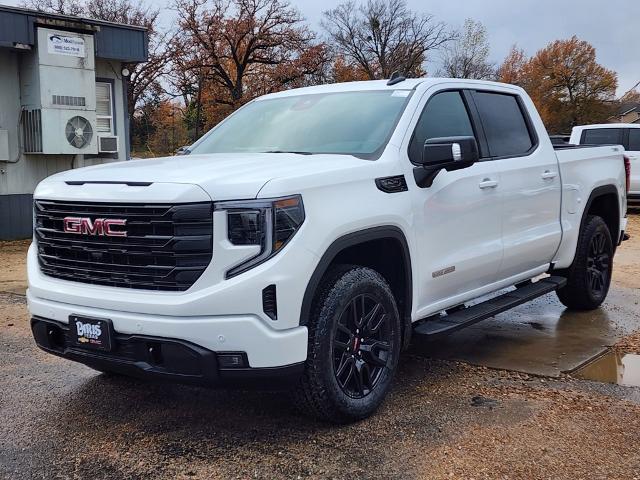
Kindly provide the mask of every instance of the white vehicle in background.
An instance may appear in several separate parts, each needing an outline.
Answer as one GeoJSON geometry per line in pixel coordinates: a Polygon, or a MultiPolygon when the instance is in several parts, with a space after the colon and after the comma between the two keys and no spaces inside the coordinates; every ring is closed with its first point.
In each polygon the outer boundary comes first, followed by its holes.
{"type": "Polygon", "coordinates": [[[371,415],[389,392],[401,351],[414,335],[433,337],[458,330],[552,291],[570,308],[595,309],[604,301],[610,285],[614,251],[625,235],[627,181],[622,147],[553,146],[530,97],[519,87],[485,81],[395,78],[388,81],[355,82],[285,91],[258,98],[238,110],[188,149],[185,156],[88,167],[51,176],[38,186],[34,196],[35,238],[28,255],[28,301],[36,343],[45,351],[101,370],[143,377],[209,385],[260,382],[271,388],[285,383],[301,410],[334,423],[352,421],[371,415]]]}
{"type": "Polygon", "coordinates": [[[628,202],[629,206],[640,206],[640,124],[618,123],[614,124],[599,124],[579,126],[573,127],[569,143],[577,145],[621,145],[623,146],[630,161],[630,189],[628,197],[628,202]]]}

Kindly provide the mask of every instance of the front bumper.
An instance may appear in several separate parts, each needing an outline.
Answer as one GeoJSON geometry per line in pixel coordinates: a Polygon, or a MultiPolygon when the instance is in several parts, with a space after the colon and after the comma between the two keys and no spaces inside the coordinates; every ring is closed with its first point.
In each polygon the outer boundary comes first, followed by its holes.
{"type": "Polygon", "coordinates": [[[186,341],[149,336],[115,333],[113,340],[114,344],[110,352],[103,352],[75,347],[71,343],[68,324],[34,316],[31,321],[32,332],[37,345],[46,352],[85,364],[98,370],[118,373],[139,378],[209,386],[223,385],[275,389],[285,388],[293,384],[302,374],[304,367],[303,363],[270,368],[226,368],[218,361],[219,355],[207,349],[186,341]]]}
{"type": "MultiPolygon", "coordinates": [[[[50,320],[62,324],[68,324],[70,315],[92,318],[101,318],[111,320],[115,332],[124,335],[176,340],[186,342],[215,353],[230,352],[246,352],[249,368],[265,368],[280,367],[300,363],[306,361],[308,336],[306,327],[302,326],[281,330],[277,330],[267,325],[259,318],[253,315],[199,316],[181,317],[165,315],[133,313],[59,302],[38,297],[29,289],[27,293],[28,306],[32,317],[50,320]]],[[[117,306],[117,297],[111,301],[117,306]]]]}

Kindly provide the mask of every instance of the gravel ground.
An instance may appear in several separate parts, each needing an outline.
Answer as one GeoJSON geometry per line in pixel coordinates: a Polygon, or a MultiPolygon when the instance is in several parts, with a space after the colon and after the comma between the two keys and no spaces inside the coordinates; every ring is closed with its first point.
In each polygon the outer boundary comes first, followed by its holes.
{"type": "MultiPolygon", "coordinates": [[[[329,426],[298,416],[282,393],[246,392],[202,389],[175,385],[160,385],[100,374],[82,366],[43,353],[32,344],[24,296],[0,294],[0,479],[59,478],[125,479],[148,478],[344,478],[433,479],[448,478],[589,479],[593,478],[640,479],[640,389],[574,379],[565,375],[558,378],[541,377],[404,354],[391,396],[376,415],[365,421],[345,427],[329,426]]],[[[626,243],[617,260],[613,287],[636,288],[640,257],[639,219],[632,216],[632,240],[626,243]]],[[[12,290],[20,286],[11,276],[23,271],[25,243],[13,249],[0,244],[0,280],[12,280],[12,290]]],[[[637,332],[618,344],[627,351],[640,352],[637,332]]]]}
{"type": "Polygon", "coordinates": [[[24,294],[26,288],[27,278],[25,260],[26,251],[30,243],[30,241],[23,241],[0,242],[0,292],[24,294]]]}

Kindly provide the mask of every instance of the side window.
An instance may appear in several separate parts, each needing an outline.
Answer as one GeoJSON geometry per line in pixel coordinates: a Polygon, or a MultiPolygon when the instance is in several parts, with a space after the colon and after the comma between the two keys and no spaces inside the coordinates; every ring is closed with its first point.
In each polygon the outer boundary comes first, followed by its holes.
{"type": "Polygon", "coordinates": [[[524,155],[533,147],[534,142],[522,110],[516,96],[512,95],[490,92],[475,92],[474,98],[486,137],[491,157],[498,157],[524,155]]]}
{"type": "Polygon", "coordinates": [[[113,103],[112,92],[112,86],[110,83],[102,82],[96,82],[96,107],[97,127],[97,131],[114,135],[113,114],[112,107],[113,103]]]}
{"type": "Polygon", "coordinates": [[[465,104],[459,91],[448,91],[437,94],[430,98],[419,119],[409,146],[409,157],[411,161],[416,162],[421,158],[425,141],[432,138],[458,136],[475,136],[465,104]]]}
{"type": "Polygon", "coordinates": [[[633,128],[629,130],[629,138],[627,151],[640,151],[640,128],[633,128]]]}
{"type": "Polygon", "coordinates": [[[580,144],[597,145],[618,144],[622,144],[622,129],[616,128],[599,128],[595,129],[588,129],[584,130],[581,139],[580,144]]]}

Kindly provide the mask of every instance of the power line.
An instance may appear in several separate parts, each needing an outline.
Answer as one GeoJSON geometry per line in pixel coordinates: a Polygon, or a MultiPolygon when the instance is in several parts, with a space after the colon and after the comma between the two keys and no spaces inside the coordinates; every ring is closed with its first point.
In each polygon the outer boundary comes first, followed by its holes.
{"type": "Polygon", "coordinates": [[[640,86],[640,81],[638,81],[635,85],[623,94],[620,98],[622,99],[627,95],[633,91],[639,86],[640,86]]]}

